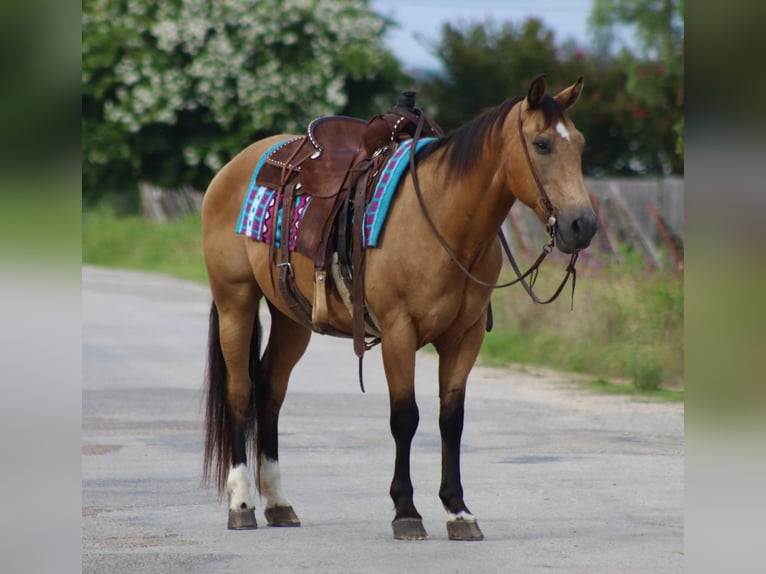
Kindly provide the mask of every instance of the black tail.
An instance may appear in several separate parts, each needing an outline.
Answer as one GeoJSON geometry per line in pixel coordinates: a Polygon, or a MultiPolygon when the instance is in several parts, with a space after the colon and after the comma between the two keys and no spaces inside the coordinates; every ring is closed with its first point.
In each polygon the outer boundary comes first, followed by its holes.
{"type": "MultiPolygon", "coordinates": [[[[226,481],[232,458],[233,434],[232,421],[227,405],[226,388],[227,372],[220,341],[218,309],[213,301],[210,313],[208,347],[208,356],[205,380],[206,410],[205,431],[205,443],[203,469],[203,481],[209,485],[211,477],[215,482],[219,495],[223,495],[226,488],[226,481]]],[[[256,309],[250,347],[249,373],[253,384],[259,375],[260,365],[261,327],[258,313],[256,309]]],[[[251,392],[249,409],[244,429],[250,452],[256,451],[253,436],[255,432],[255,392],[251,392]]]]}

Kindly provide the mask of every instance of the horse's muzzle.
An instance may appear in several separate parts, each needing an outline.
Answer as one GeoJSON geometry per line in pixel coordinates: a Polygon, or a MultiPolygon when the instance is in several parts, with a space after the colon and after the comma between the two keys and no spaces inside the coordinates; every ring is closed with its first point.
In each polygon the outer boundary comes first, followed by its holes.
{"type": "Polygon", "coordinates": [[[556,230],[556,244],[559,250],[565,253],[571,253],[582,250],[588,247],[598,228],[597,218],[593,210],[590,208],[570,214],[559,215],[556,230]]]}

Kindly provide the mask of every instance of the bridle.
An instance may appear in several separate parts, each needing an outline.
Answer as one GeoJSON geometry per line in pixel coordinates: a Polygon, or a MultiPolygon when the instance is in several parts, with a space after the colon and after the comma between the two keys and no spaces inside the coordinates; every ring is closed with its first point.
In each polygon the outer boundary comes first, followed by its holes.
{"type": "Polygon", "coordinates": [[[575,265],[580,251],[575,251],[570,258],[564,278],[559,286],[550,298],[542,300],[534,293],[533,289],[540,265],[552,251],[555,245],[555,236],[557,225],[555,210],[544,188],[530,157],[527,143],[524,137],[521,113],[521,99],[519,106],[517,126],[519,134],[527,163],[537,187],[539,195],[549,214],[546,227],[550,240],[543,248],[542,252],[528,270],[522,273],[514,258],[501,226],[499,236],[505,254],[518,278],[504,283],[489,283],[480,279],[470,272],[459,260],[437,228],[427,211],[419,184],[415,160],[415,151],[425,120],[421,113],[413,138],[409,163],[416,195],[423,214],[436,239],[452,261],[465,276],[476,284],[493,289],[504,288],[520,283],[534,302],[540,304],[549,304],[559,297],[571,274],[572,278],[572,306],[576,281],[576,272],[575,265]]]}

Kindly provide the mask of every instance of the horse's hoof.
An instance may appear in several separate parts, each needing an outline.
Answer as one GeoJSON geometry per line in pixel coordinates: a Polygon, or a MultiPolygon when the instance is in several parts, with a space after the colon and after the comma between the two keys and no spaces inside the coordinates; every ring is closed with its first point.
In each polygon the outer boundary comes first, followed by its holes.
{"type": "Polygon", "coordinates": [[[392,522],[393,534],[394,539],[399,540],[424,540],[428,538],[428,536],[424,527],[421,519],[417,518],[399,518],[401,519],[396,519],[392,522]]]}
{"type": "Polygon", "coordinates": [[[257,528],[257,524],[255,516],[254,508],[248,509],[230,509],[228,516],[228,529],[233,530],[244,530],[257,528]]]}
{"type": "Polygon", "coordinates": [[[479,541],[484,539],[484,536],[477,523],[475,520],[456,519],[447,521],[447,528],[449,540],[472,541],[479,541]]]}
{"type": "Polygon", "coordinates": [[[296,514],[291,506],[277,506],[265,509],[264,514],[269,526],[282,527],[296,527],[301,525],[300,521],[296,514]]]}

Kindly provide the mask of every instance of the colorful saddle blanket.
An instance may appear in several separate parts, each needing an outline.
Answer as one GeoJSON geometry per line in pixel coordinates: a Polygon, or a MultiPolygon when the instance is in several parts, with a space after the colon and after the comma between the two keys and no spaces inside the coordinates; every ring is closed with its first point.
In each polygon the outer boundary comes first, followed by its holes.
{"type": "MultiPolygon", "coordinates": [[[[276,225],[276,247],[280,247],[282,208],[277,206],[276,222],[272,222],[277,192],[264,186],[256,186],[255,181],[265,159],[273,149],[285,142],[279,142],[265,153],[255,168],[240,214],[235,232],[260,242],[271,243],[272,226],[276,225]]],[[[381,172],[369,203],[366,209],[364,225],[364,238],[366,247],[377,247],[395,191],[402,176],[408,168],[412,140],[406,140],[400,145],[381,172]]],[[[311,203],[312,197],[307,194],[296,195],[288,242],[289,249],[294,252],[298,232],[301,222],[311,203]]],[[[425,145],[434,138],[423,138],[418,141],[416,153],[425,145]]]]}

